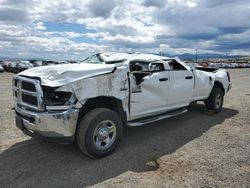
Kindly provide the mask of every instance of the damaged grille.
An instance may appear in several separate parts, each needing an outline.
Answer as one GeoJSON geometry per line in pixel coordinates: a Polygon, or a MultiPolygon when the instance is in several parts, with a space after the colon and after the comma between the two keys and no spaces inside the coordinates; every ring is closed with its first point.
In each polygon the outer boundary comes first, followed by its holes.
{"type": "Polygon", "coordinates": [[[43,95],[42,90],[40,85],[40,81],[33,79],[28,78],[20,76],[15,76],[13,79],[13,95],[16,102],[19,106],[22,106],[31,109],[39,111],[43,111],[44,109],[44,107],[42,99],[43,95]]]}
{"type": "Polygon", "coordinates": [[[22,82],[22,89],[30,91],[36,92],[36,89],[34,84],[27,82],[22,82]]]}
{"type": "Polygon", "coordinates": [[[37,101],[37,97],[31,96],[26,94],[22,94],[22,101],[28,104],[30,104],[34,106],[37,106],[38,105],[37,101]]]}

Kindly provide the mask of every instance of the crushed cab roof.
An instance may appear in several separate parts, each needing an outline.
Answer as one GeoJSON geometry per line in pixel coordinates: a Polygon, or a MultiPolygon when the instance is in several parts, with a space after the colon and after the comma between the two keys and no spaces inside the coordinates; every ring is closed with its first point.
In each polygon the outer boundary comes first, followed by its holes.
{"type": "Polygon", "coordinates": [[[128,60],[145,59],[151,59],[149,60],[156,59],[158,60],[163,59],[170,59],[169,57],[165,57],[151,54],[135,53],[128,53],[112,52],[109,52],[105,53],[101,53],[99,54],[102,59],[106,62],[115,61],[128,60]]]}

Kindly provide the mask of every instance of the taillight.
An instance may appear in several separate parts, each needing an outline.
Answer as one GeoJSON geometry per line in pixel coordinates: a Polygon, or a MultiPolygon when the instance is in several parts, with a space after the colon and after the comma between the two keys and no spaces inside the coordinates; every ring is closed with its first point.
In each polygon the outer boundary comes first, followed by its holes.
{"type": "Polygon", "coordinates": [[[227,72],[228,81],[230,82],[230,75],[228,71],[227,72]]]}

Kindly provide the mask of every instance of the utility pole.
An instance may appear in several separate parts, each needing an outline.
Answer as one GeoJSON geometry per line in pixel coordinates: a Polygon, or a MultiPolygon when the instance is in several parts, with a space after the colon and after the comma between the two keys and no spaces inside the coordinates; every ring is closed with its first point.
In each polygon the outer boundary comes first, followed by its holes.
{"type": "Polygon", "coordinates": [[[198,62],[198,58],[197,49],[196,50],[196,64],[198,62]]]}
{"type": "Polygon", "coordinates": [[[226,52],[226,56],[229,61],[229,59],[228,52],[226,52]]]}

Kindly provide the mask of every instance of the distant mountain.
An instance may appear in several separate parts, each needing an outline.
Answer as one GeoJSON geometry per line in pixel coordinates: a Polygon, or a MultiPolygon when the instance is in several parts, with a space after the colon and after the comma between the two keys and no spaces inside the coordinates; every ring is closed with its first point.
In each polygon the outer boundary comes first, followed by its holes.
{"type": "MultiPolygon", "coordinates": [[[[205,59],[220,58],[239,58],[243,56],[237,55],[231,56],[227,56],[223,54],[197,54],[197,59],[205,59]]],[[[179,57],[180,59],[189,60],[196,59],[196,54],[185,53],[183,54],[172,55],[169,57],[179,57]]]]}
{"type": "Polygon", "coordinates": [[[0,57],[0,61],[11,61],[20,60],[18,58],[6,57],[0,57]]]}

